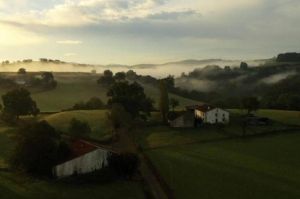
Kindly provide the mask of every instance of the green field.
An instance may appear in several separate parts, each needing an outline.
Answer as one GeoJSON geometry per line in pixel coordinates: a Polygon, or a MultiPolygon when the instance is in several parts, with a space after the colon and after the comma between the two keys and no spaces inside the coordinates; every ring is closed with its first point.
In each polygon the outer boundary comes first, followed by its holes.
{"type": "MultiPolygon", "coordinates": [[[[169,185],[175,193],[175,197],[185,199],[193,198],[214,199],[234,199],[241,198],[246,199],[261,198],[265,199],[300,198],[300,159],[298,153],[300,150],[300,130],[278,132],[274,135],[243,138],[231,137],[233,135],[242,135],[238,132],[242,130],[233,120],[232,124],[223,128],[211,127],[205,127],[194,129],[175,129],[158,125],[146,128],[145,132],[141,135],[137,135],[137,139],[169,185]]],[[[280,122],[274,121],[271,126],[259,127],[251,127],[260,133],[276,130],[287,126],[281,123],[292,124],[297,124],[299,119],[294,118],[299,112],[273,111],[264,110],[258,114],[269,117],[280,122]]]]}
{"type": "Polygon", "coordinates": [[[143,199],[144,197],[142,190],[139,184],[134,182],[126,181],[117,181],[109,183],[103,184],[84,184],[78,185],[59,182],[53,181],[47,181],[32,179],[22,176],[8,172],[0,171],[0,199],[34,199],[38,198],[51,199],[71,199],[94,198],[113,199],[117,199],[121,197],[128,199],[143,199]]]}
{"type": "Polygon", "coordinates": [[[275,136],[245,140],[228,140],[214,143],[198,144],[172,147],[168,148],[153,150],[147,152],[169,185],[174,191],[176,198],[186,199],[191,198],[215,199],[235,199],[239,198],[248,199],[258,198],[269,199],[280,199],[284,198],[295,199],[300,198],[300,160],[299,156],[300,144],[300,134],[290,134],[286,135],[275,136]]]}
{"type": "Polygon", "coordinates": [[[56,114],[44,115],[40,117],[41,121],[42,119],[47,121],[58,130],[68,134],[68,130],[70,122],[73,118],[75,118],[79,120],[87,122],[91,128],[92,132],[90,136],[91,137],[95,139],[101,140],[105,138],[110,136],[110,134],[107,128],[106,122],[106,114],[107,110],[97,110],[87,111],[81,110],[83,111],[71,111],[58,113],[56,114]]]}
{"type": "MultiPolygon", "coordinates": [[[[263,110],[258,110],[255,114],[262,117],[267,117],[278,122],[279,122],[291,125],[300,125],[300,111],[292,111],[274,110],[267,110],[261,109],[263,110]]],[[[235,109],[231,109],[230,112],[235,113],[244,113],[244,111],[243,110],[235,109]]]]}
{"type": "MultiPolygon", "coordinates": [[[[72,107],[76,103],[82,101],[86,101],[92,97],[100,97],[106,104],[107,100],[106,92],[107,94],[107,89],[97,84],[97,80],[100,75],[91,74],[87,73],[54,73],[55,79],[57,80],[58,84],[57,88],[49,91],[41,92],[31,91],[33,99],[37,102],[37,104],[41,111],[46,112],[52,112],[64,110],[72,107]]],[[[159,106],[157,105],[159,94],[159,90],[153,86],[147,85],[142,85],[145,87],[145,91],[146,95],[154,99],[156,103],[155,102],[155,106],[159,106]]],[[[179,100],[181,107],[188,105],[197,103],[196,101],[190,100],[179,96],[171,95],[173,97],[179,100]]],[[[0,96],[7,92],[7,89],[0,89],[0,96]]]]}
{"type": "MultiPolygon", "coordinates": [[[[160,96],[158,88],[156,88],[150,85],[144,84],[141,85],[144,87],[146,95],[150,96],[155,102],[155,106],[158,107],[159,97],[160,96]]],[[[200,102],[186,98],[172,94],[169,94],[169,98],[174,98],[178,100],[179,101],[179,105],[178,109],[184,109],[185,111],[185,106],[190,105],[198,104],[200,102]]]]}
{"type": "Polygon", "coordinates": [[[132,199],[143,199],[144,195],[142,188],[138,182],[130,181],[120,181],[122,180],[106,183],[70,184],[52,180],[43,180],[33,179],[23,175],[10,171],[5,170],[8,166],[7,160],[13,148],[14,143],[12,138],[15,133],[15,129],[8,127],[1,123],[0,126],[0,199],[33,199],[37,198],[54,199],[67,199],[71,198],[73,199],[92,198],[115,199],[121,198],[132,199]]]}

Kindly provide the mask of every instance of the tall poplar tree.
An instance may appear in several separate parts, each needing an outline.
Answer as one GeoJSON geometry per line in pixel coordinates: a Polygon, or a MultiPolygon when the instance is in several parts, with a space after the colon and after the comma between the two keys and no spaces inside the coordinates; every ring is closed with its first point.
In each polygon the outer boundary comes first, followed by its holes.
{"type": "Polygon", "coordinates": [[[164,80],[160,80],[160,110],[163,122],[166,123],[167,123],[167,115],[169,111],[169,101],[168,92],[166,86],[166,84],[164,80]]]}

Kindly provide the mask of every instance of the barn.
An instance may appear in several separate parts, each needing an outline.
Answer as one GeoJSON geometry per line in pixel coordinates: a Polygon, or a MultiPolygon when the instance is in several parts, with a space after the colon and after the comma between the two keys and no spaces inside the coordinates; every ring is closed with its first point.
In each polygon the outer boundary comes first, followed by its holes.
{"type": "Polygon", "coordinates": [[[108,158],[110,154],[114,153],[113,151],[104,147],[99,146],[83,140],[75,140],[77,141],[72,141],[71,146],[71,156],[65,161],[59,164],[54,167],[52,172],[55,177],[60,178],[66,177],[79,174],[84,174],[99,170],[107,166],[108,166],[108,158]]]}

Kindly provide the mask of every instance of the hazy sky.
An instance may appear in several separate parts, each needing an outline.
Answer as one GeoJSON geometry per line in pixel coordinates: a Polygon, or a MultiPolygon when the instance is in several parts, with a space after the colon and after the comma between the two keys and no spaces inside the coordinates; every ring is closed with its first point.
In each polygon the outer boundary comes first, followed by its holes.
{"type": "Polygon", "coordinates": [[[29,58],[37,59],[42,57],[59,59],[70,61],[105,64],[114,63],[130,64],[143,63],[156,63],[191,58],[197,59],[214,58],[235,58],[246,59],[271,57],[280,52],[295,51],[300,51],[300,0],[295,0],[0,0],[0,60],[8,59],[13,60],[29,58]]]}

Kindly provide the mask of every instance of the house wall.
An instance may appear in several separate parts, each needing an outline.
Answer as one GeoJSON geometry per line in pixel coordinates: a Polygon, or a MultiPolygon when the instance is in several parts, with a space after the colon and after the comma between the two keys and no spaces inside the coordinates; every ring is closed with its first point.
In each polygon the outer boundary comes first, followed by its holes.
{"type": "Polygon", "coordinates": [[[195,110],[195,117],[198,118],[202,118],[204,121],[205,113],[199,110],[195,110]]]}
{"type": "Polygon", "coordinates": [[[216,108],[211,110],[207,112],[206,113],[204,118],[204,122],[206,123],[213,124],[219,123],[223,123],[225,124],[229,122],[230,120],[229,112],[228,112],[224,110],[219,108],[216,108]]]}
{"type": "Polygon", "coordinates": [[[110,153],[109,151],[101,149],[96,150],[79,157],[56,166],[53,168],[53,172],[54,176],[58,177],[58,178],[70,176],[74,174],[83,174],[92,172],[103,168],[104,167],[108,166],[108,164],[107,159],[110,153]]]}
{"type": "Polygon", "coordinates": [[[188,112],[183,115],[179,117],[172,121],[170,121],[170,126],[176,128],[183,128],[194,127],[194,123],[193,114],[192,112],[188,112]]]}

